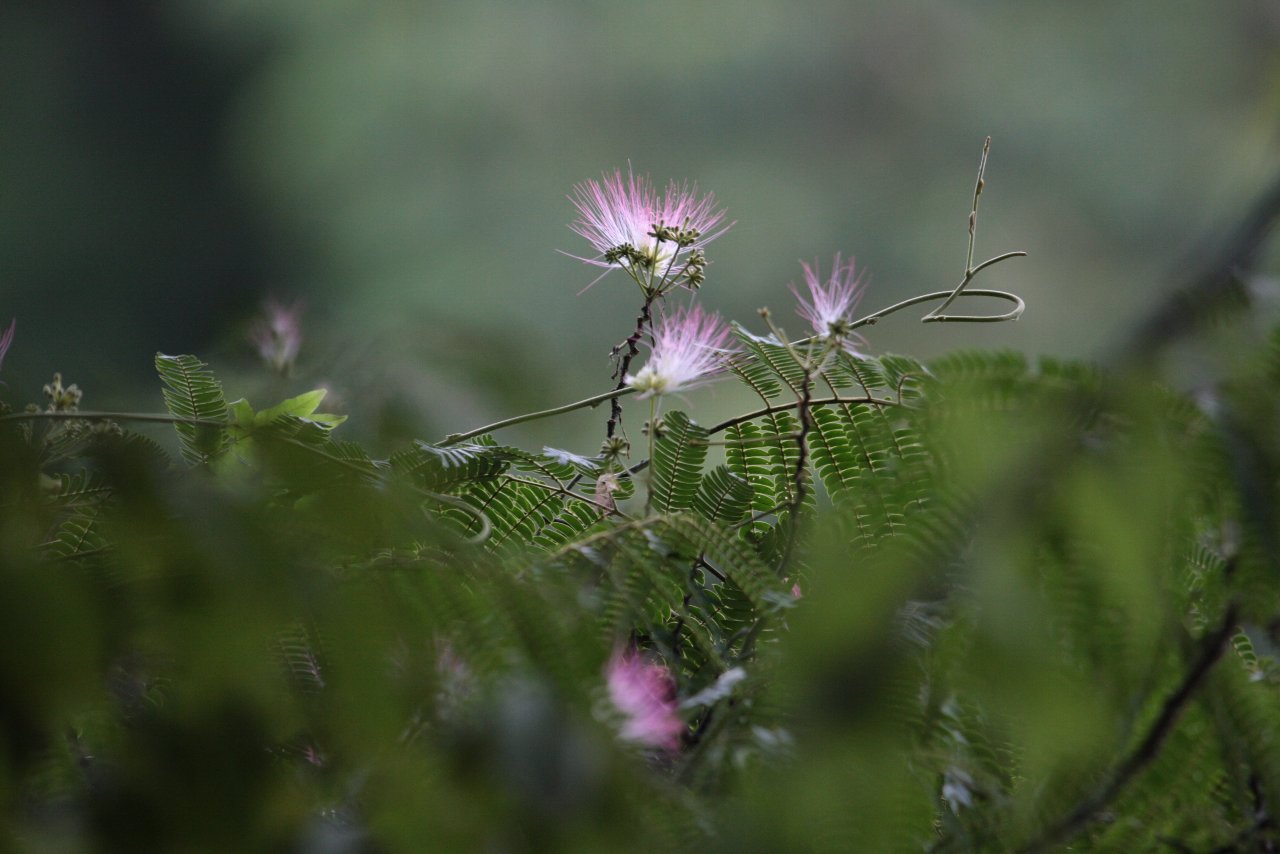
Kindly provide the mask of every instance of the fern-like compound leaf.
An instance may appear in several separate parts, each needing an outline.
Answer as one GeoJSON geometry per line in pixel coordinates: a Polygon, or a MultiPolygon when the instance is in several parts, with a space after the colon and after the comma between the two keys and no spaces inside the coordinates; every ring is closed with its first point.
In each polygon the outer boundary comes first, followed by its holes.
{"type": "MultiPolygon", "coordinates": [[[[166,407],[174,417],[191,421],[226,422],[228,411],[221,384],[209,369],[206,363],[191,355],[172,356],[156,353],[155,367],[164,385],[162,391],[166,407]]],[[[219,455],[226,447],[226,429],[215,424],[180,423],[174,425],[180,441],[183,458],[192,465],[205,464],[219,455]]]]}
{"type": "MultiPolygon", "coordinates": [[[[782,469],[782,457],[775,444],[765,436],[765,431],[751,421],[730,427],[726,432],[726,466],[733,475],[747,483],[751,490],[750,508],[753,516],[761,516],[774,511],[785,500],[786,492],[779,492],[777,473],[782,469]]],[[[762,536],[769,524],[762,519],[752,523],[749,532],[754,536],[762,536]]]]}
{"type": "Polygon", "coordinates": [[[449,492],[469,482],[494,478],[508,470],[512,458],[503,447],[484,444],[462,444],[442,447],[418,440],[412,447],[393,454],[390,461],[392,470],[408,477],[419,486],[434,491],[449,492]]]}
{"type": "Polygon", "coordinates": [[[653,509],[659,513],[669,513],[690,508],[701,481],[702,468],[707,454],[707,431],[690,420],[684,412],[674,410],[663,417],[663,434],[656,440],[653,453],[651,491],[653,509]]]}
{"type": "Polygon", "coordinates": [[[730,471],[727,466],[721,465],[710,471],[703,479],[693,501],[693,509],[710,521],[717,521],[732,525],[742,520],[750,509],[753,496],[752,488],[746,480],[730,471]]]}

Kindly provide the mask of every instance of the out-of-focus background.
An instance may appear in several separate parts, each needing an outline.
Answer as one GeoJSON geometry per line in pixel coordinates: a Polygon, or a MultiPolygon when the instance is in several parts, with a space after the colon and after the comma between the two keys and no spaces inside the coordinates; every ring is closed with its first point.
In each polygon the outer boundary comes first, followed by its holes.
{"type": "MultiPolygon", "coordinates": [[[[963,268],[969,198],[983,137],[994,138],[978,238],[978,257],[1021,248],[1031,256],[994,267],[980,284],[1020,292],[1030,307],[1018,324],[922,326],[905,314],[871,329],[871,349],[927,356],[975,345],[1086,357],[1104,352],[1124,330],[1280,168],[1280,7],[1272,0],[1145,0],[1032,4],[1007,0],[696,4],[676,2],[358,2],[335,0],[22,0],[0,6],[0,320],[18,316],[17,341],[3,368],[10,402],[34,400],[54,369],[86,388],[85,408],[161,408],[150,361],[153,351],[195,352],[213,363],[233,395],[248,391],[257,403],[324,384],[364,439],[384,448],[587,396],[609,387],[607,351],[631,331],[638,292],[619,274],[578,295],[596,272],[560,253],[587,250],[568,228],[572,185],[629,163],[661,184],[674,177],[715,192],[738,225],[712,245],[704,304],[753,325],[763,304],[798,331],[787,284],[800,278],[799,260],[853,254],[872,284],[864,308],[955,285],[963,268]],[[296,377],[267,384],[245,332],[265,296],[306,300],[305,336],[296,377]]],[[[607,413],[589,412],[503,434],[511,440],[593,449],[607,413]]],[[[709,391],[706,411],[735,405],[723,392],[709,391]]]]}

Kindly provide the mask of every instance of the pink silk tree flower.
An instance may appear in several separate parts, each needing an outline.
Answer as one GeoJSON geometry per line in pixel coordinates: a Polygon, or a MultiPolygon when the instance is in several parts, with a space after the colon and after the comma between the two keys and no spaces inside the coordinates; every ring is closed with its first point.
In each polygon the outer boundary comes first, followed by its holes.
{"type": "Polygon", "coordinates": [[[11,321],[6,331],[0,335],[0,365],[2,365],[4,358],[11,346],[16,332],[16,316],[11,321]]]}
{"type": "Polygon", "coordinates": [[[685,726],[679,715],[675,682],[668,668],[664,665],[647,660],[635,649],[615,653],[607,665],[606,678],[610,698],[613,704],[625,718],[620,734],[623,739],[652,747],[668,750],[677,750],[685,726]]]}
{"type": "Polygon", "coordinates": [[[853,355],[864,355],[854,347],[854,341],[865,343],[863,338],[847,328],[852,321],[851,314],[861,300],[864,292],[860,278],[856,274],[853,260],[843,263],[841,257],[837,252],[830,277],[824,282],[821,278],[819,265],[816,261],[812,267],[802,262],[809,297],[808,301],[793,284],[791,290],[799,302],[797,313],[809,322],[816,336],[821,339],[838,338],[842,347],[853,355]]]}
{"type": "Polygon", "coordinates": [[[726,346],[732,332],[718,314],[704,314],[699,305],[686,309],[681,309],[660,319],[653,332],[654,344],[648,361],[638,373],[624,377],[625,383],[638,391],[640,399],[677,392],[705,381],[723,369],[726,346]]]}
{"type": "Polygon", "coordinates": [[[589,241],[599,255],[593,258],[573,257],[598,267],[629,269],[634,276],[665,281],[668,274],[678,275],[686,261],[694,263],[705,245],[728,230],[733,223],[724,223],[725,210],[718,209],[714,195],[709,193],[699,198],[696,186],[671,182],[660,196],[647,177],[637,177],[629,170],[626,178],[616,169],[612,175],[604,174],[601,181],[589,180],[575,186],[571,200],[580,216],[569,228],[589,241]]]}
{"type": "Polygon", "coordinates": [[[296,359],[302,341],[301,318],[303,304],[299,300],[287,305],[269,298],[264,304],[264,317],[255,321],[249,332],[249,339],[257,348],[264,361],[277,371],[287,373],[296,359]]]}

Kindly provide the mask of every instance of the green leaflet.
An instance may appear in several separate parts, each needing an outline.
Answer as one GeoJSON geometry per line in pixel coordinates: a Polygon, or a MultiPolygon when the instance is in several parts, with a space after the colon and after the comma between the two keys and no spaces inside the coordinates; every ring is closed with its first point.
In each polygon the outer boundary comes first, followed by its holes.
{"type": "MultiPolygon", "coordinates": [[[[754,515],[776,515],[794,501],[800,450],[797,441],[789,437],[798,433],[801,424],[792,411],[780,411],[768,414],[755,421],[735,425],[726,431],[726,464],[730,472],[750,485],[752,491],[751,508],[754,515]]],[[[762,519],[753,523],[750,530],[754,535],[761,535],[770,526],[762,519]]],[[[806,506],[813,501],[811,490],[806,497],[806,506]]]]}
{"type": "Polygon", "coordinates": [[[41,545],[42,550],[51,557],[64,560],[78,558],[99,553],[111,546],[102,531],[101,518],[105,509],[100,501],[78,509],[61,522],[49,541],[41,545]]]}
{"type": "MultiPolygon", "coordinates": [[[[491,521],[492,530],[485,542],[486,547],[494,549],[505,548],[510,551],[516,551],[525,544],[531,542],[539,531],[555,519],[563,508],[564,500],[554,491],[504,477],[492,477],[474,482],[461,491],[460,498],[491,521]]],[[[480,531],[478,518],[446,505],[442,507],[442,516],[462,525],[461,530],[468,535],[474,535],[480,531]]]]}
{"type": "Polygon", "coordinates": [[[853,501],[859,479],[859,466],[845,428],[845,422],[836,411],[826,406],[813,409],[813,428],[809,445],[813,463],[826,490],[836,504],[853,501]]]}
{"type": "Polygon", "coordinates": [[[602,529],[603,514],[580,501],[566,501],[560,513],[540,528],[533,540],[534,544],[548,551],[553,551],[588,532],[602,529]]]}
{"type": "Polygon", "coordinates": [[[708,560],[727,580],[743,591],[758,614],[763,615],[789,603],[772,568],[748,545],[726,528],[695,515],[686,513],[667,518],[660,527],[685,544],[685,548],[702,550],[708,560]]]}
{"type": "MultiPolygon", "coordinates": [[[[520,451],[484,438],[445,448],[420,442],[381,462],[354,443],[337,441],[313,391],[259,413],[238,401],[212,427],[221,448],[192,435],[211,471],[183,478],[113,457],[96,434],[70,465],[20,465],[29,430],[0,453],[1,516],[35,533],[5,556],[20,565],[7,579],[58,585],[53,620],[14,594],[8,616],[39,615],[21,636],[35,649],[62,612],[102,665],[50,709],[42,735],[64,733],[68,711],[111,683],[94,715],[115,726],[117,667],[192,683],[195,697],[236,696],[286,711],[248,741],[250,754],[289,764],[294,733],[336,745],[325,774],[342,783],[390,744],[444,788],[513,710],[538,709],[532,686],[563,704],[570,726],[548,728],[539,750],[596,723],[606,750],[609,651],[631,644],[673,669],[687,733],[680,752],[648,766],[676,799],[741,791],[746,805],[786,803],[754,830],[785,827],[771,847],[835,827],[850,837],[893,824],[901,847],[994,851],[1029,843],[1112,780],[1183,682],[1215,624],[1231,632],[1149,760],[1066,845],[1083,850],[1141,850],[1165,836],[1189,850],[1259,847],[1275,833],[1256,811],[1280,786],[1280,670],[1270,632],[1277,610],[1273,565],[1274,397],[1261,377],[1219,390],[1265,401],[1267,418],[1237,406],[1244,438],[1182,394],[1145,392],[1078,365],[997,354],[959,354],[928,369],[905,357],[858,358],[835,352],[811,384],[814,398],[874,398],[814,405],[807,434],[806,503],[794,508],[801,416],[793,406],[804,372],[781,344],[752,338],[737,373],[773,410],[725,428],[724,465],[709,464],[705,429],[673,411],[645,479],[655,485],[651,517],[633,500],[611,515],[590,503],[604,460],[563,450],[520,451]],[[786,753],[786,732],[770,730],[772,702],[832,759],[802,749],[783,776],[758,763],[769,740],[786,753]],[[968,462],[1021,487],[1003,495],[958,468],[968,462]],[[120,663],[117,652],[150,645],[174,659],[120,663]],[[827,789],[842,797],[808,814],[809,793],[827,789]],[[911,795],[878,797],[885,778],[911,795]]],[[[217,746],[221,733],[158,707],[127,721],[126,740],[173,730],[217,746]]],[[[166,359],[171,411],[211,412],[177,393],[214,383],[201,364],[166,359]]],[[[69,743],[107,755],[119,745],[72,720],[69,743]]],[[[616,801],[649,808],[653,791],[639,762],[622,775],[645,780],[616,801]]],[[[69,774],[58,792],[87,799],[83,775],[69,774]]],[[[71,644],[50,644],[43,660],[58,662],[71,644]]]]}
{"type": "Polygon", "coordinates": [[[1026,358],[1022,353],[1010,350],[998,351],[979,351],[968,350],[955,352],[929,363],[929,371],[934,378],[943,382],[972,381],[977,380],[1004,385],[1018,383],[1026,377],[1028,365],[1026,358]]]}
{"type": "Polygon", "coordinates": [[[750,509],[753,496],[751,485],[743,478],[731,472],[727,466],[721,465],[711,471],[703,478],[692,504],[693,508],[706,519],[732,525],[742,520],[750,509]]]}
{"type": "Polygon", "coordinates": [[[783,391],[774,378],[770,384],[769,376],[781,379],[789,391],[798,394],[803,384],[804,368],[796,360],[788,349],[771,336],[766,337],[756,336],[738,324],[734,324],[734,332],[755,360],[739,367],[740,375],[758,380],[762,386],[756,390],[766,397],[775,397],[783,391]]]}
{"type": "Polygon", "coordinates": [[[837,388],[854,388],[869,396],[888,396],[894,393],[894,387],[878,360],[859,358],[842,351],[836,354],[824,373],[837,388]]]}
{"type": "Polygon", "coordinates": [[[701,470],[707,454],[707,430],[692,422],[682,411],[674,410],[663,416],[663,434],[655,441],[651,471],[651,508],[658,513],[668,513],[691,508],[701,480],[701,470]]]}
{"type": "Polygon", "coordinates": [[[480,444],[464,444],[442,447],[418,440],[412,447],[393,454],[390,460],[392,470],[411,479],[416,485],[435,491],[448,492],[469,482],[497,477],[510,467],[511,456],[503,447],[480,444]]]}
{"type": "MultiPolygon", "coordinates": [[[[783,500],[776,490],[775,470],[781,463],[781,454],[775,454],[773,444],[762,438],[763,431],[753,422],[745,422],[729,428],[726,432],[726,466],[731,473],[748,484],[751,491],[751,501],[750,508],[753,514],[764,514],[775,508],[783,500]]],[[[758,533],[767,526],[763,521],[753,523],[752,530],[758,533]]]]}
{"type": "Polygon", "coordinates": [[[275,639],[275,651],[280,662],[288,674],[295,687],[304,694],[319,694],[326,686],[326,678],[321,653],[321,646],[314,634],[302,622],[297,622],[287,628],[280,631],[275,639]]]}
{"type": "MultiPolygon", "coordinates": [[[[221,385],[204,362],[191,355],[172,356],[156,353],[155,367],[164,385],[162,391],[166,407],[175,418],[220,422],[226,420],[228,412],[221,385]]],[[[194,465],[204,464],[215,458],[225,449],[226,433],[223,427],[209,424],[176,423],[174,428],[178,434],[184,459],[194,465]]]]}
{"type": "Polygon", "coordinates": [[[59,507],[74,507],[97,502],[111,495],[113,489],[102,473],[90,470],[81,470],[72,474],[60,473],[56,475],[56,484],[48,491],[48,501],[51,505],[59,507]]]}

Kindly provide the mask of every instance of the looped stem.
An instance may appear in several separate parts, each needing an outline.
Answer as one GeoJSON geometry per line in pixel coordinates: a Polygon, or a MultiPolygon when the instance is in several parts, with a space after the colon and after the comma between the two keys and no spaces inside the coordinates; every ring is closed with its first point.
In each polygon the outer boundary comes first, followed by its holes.
{"type": "Polygon", "coordinates": [[[486,514],[480,510],[468,504],[461,499],[454,496],[423,490],[423,494],[431,499],[462,511],[477,520],[482,527],[476,535],[465,540],[468,544],[479,545],[489,538],[492,532],[492,525],[486,514]]]}
{"type": "MultiPolygon", "coordinates": [[[[923,322],[999,322],[1018,319],[1025,309],[1025,302],[1015,294],[1003,291],[984,289],[971,289],[963,292],[960,296],[973,297],[991,297],[1005,300],[1014,303],[1014,309],[1000,315],[941,315],[931,313],[920,320],[923,322]]],[[[952,297],[955,291],[940,291],[913,297],[859,319],[850,324],[850,329],[873,325],[883,318],[906,308],[926,302],[952,297]]],[[[1017,257],[1026,253],[1010,253],[1007,257],[1017,257]]]]}

